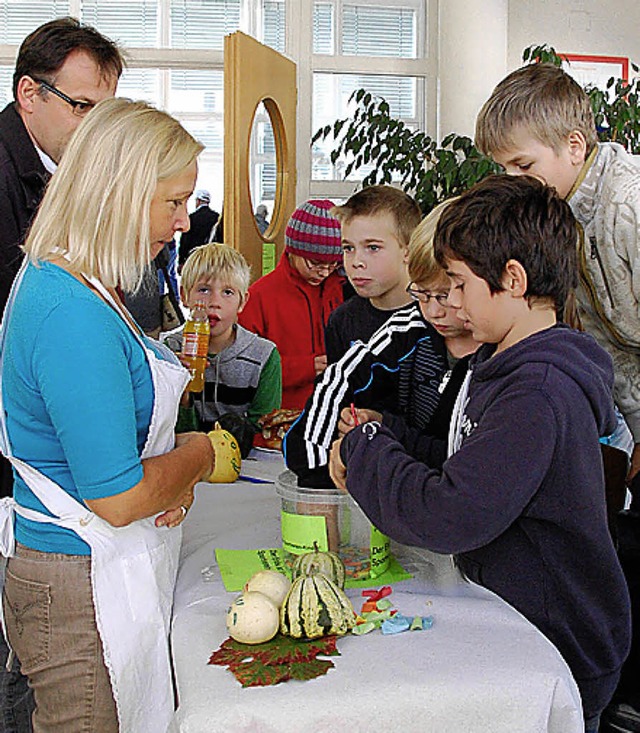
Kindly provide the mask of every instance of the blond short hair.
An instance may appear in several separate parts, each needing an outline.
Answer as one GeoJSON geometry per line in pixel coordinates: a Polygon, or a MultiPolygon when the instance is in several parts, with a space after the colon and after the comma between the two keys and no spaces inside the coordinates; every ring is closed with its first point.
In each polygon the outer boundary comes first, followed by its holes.
{"type": "Polygon", "coordinates": [[[24,247],[32,261],[53,259],[62,254],[66,256],[73,271],[99,278],[106,287],[120,286],[127,291],[135,291],[142,281],[143,274],[151,259],[150,226],[150,207],[158,182],[178,175],[194,162],[203,148],[174,118],[144,102],[114,98],[102,101],[92,110],[73,135],[45,194],[24,247]]]}
{"type": "Polygon", "coordinates": [[[437,205],[422,221],[415,229],[410,240],[408,250],[408,271],[411,282],[425,284],[440,280],[446,277],[445,271],[435,259],[433,245],[435,232],[442,213],[449,205],[460,197],[453,197],[437,205]]]}
{"type": "Polygon", "coordinates": [[[390,213],[394,220],[397,239],[402,247],[407,247],[412,233],[420,221],[422,216],[420,208],[414,199],[403,191],[395,187],[387,185],[378,185],[365,188],[354,194],[342,205],[334,207],[330,212],[343,224],[347,224],[356,216],[372,216],[383,213],[390,213]]]}
{"type": "Polygon", "coordinates": [[[587,156],[597,143],[596,127],[590,101],[582,87],[568,74],[560,68],[548,63],[535,63],[523,67],[511,73],[499,83],[481,109],[476,121],[475,144],[482,153],[490,155],[513,147],[513,134],[518,129],[524,129],[540,142],[558,152],[562,144],[566,142],[570,133],[576,129],[584,135],[587,145],[587,156]]]}
{"type": "Polygon", "coordinates": [[[224,280],[238,289],[243,299],[248,292],[250,280],[250,267],[241,253],[226,244],[210,243],[196,247],[192,250],[186,260],[181,273],[181,286],[187,294],[199,281],[205,279],[215,279],[224,280]]]}

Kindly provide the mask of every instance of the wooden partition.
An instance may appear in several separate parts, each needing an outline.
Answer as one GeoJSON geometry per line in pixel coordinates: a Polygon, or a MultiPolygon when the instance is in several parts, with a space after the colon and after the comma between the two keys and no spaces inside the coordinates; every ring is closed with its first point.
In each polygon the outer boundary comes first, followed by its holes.
{"type": "Polygon", "coordinates": [[[224,52],[224,182],[223,222],[225,242],[240,251],[251,265],[253,280],[262,274],[263,248],[266,242],[275,244],[276,260],[284,249],[284,233],[288,219],[295,208],[296,174],[296,67],[293,62],[242,32],[236,32],[225,37],[224,52]],[[267,231],[262,236],[255,223],[249,180],[249,159],[250,139],[255,112],[261,101],[270,115],[275,140],[277,175],[274,208],[267,231]]]}

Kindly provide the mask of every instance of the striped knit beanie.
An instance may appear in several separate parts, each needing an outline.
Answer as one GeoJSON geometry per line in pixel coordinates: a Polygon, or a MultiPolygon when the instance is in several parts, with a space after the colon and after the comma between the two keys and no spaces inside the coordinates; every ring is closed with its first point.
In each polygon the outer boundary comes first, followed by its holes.
{"type": "Polygon", "coordinates": [[[285,239],[286,251],[315,261],[336,262],[342,261],[341,230],[339,220],[328,212],[335,205],[329,200],[310,200],[303,204],[293,212],[285,231],[285,239]]]}

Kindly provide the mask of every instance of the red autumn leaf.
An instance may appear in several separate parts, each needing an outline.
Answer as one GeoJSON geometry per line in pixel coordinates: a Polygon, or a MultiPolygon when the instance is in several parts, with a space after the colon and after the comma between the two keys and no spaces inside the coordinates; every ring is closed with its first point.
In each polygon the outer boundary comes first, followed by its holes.
{"type": "Polygon", "coordinates": [[[209,663],[228,667],[244,687],[273,685],[289,679],[306,680],[321,676],[334,666],[330,660],[316,659],[317,655],[330,656],[339,655],[336,645],[337,637],[332,636],[314,640],[298,640],[278,634],[274,639],[259,645],[242,644],[231,639],[225,640],[209,659],[209,663]]]}
{"type": "Polygon", "coordinates": [[[278,634],[271,642],[261,645],[254,655],[265,664],[281,664],[310,662],[319,655],[326,656],[334,656],[340,654],[336,647],[337,636],[331,636],[313,640],[298,640],[278,634]]]}

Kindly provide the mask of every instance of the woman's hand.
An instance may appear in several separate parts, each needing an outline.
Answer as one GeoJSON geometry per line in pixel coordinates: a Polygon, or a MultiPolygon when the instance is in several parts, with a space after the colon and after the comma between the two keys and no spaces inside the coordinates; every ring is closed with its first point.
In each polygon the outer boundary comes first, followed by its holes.
{"type": "Polygon", "coordinates": [[[206,481],[213,472],[215,467],[215,454],[212,443],[206,434],[194,431],[190,432],[176,434],[175,447],[177,448],[181,446],[186,445],[192,441],[197,441],[202,442],[203,435],[206,439],[210,450],[210,462],[209,466],[200,477],[198,481],[206,481]]]}
{"type": "Polygon", "coordinates": [[[192,488],[181,501],[180,505],[176,508],[167,510],[154,519],[156,527],[160,527],[164,526],[171,528],[178,526],[183,522],[194,501],[194,492],[192,488]]]}
{"type": "Polygon", "coordinates": [[[175,448],[159,456],[143,459],[143,478],[134,487],[120,494],[93,500],[86,500],[87,506],[99,516],[114,526],[125,526],[136,520],[158,515],[157,519],[163,518],[162,523],[173,526],[181,520],[178,514],[184,515],[181,505],[188,510],[193,500],[193,488],[196,483],[209,477],[213,470],[215,455],[211,441],[205,433],[197,432],[177,434],[175,442],[175,448]]]}
{"type": "Polygon", "coordinates": [[[340,414],[338,425],[338,431],[341,437],[345,435],[358,425],[373,421],[382,422],[382,414],[376,411],[362,408],[355,408],[357,423],[354,419],[352,412],[350,408],[343,408],[340,414]]]}
{"type": "Polygon", "coordinates": [[[347,491],[346,484],[347,470],[340,456],[340,449],[343,438],[341,438],[333,442],[330,454],[329,463],[329,473],[332,480],[338,489],[346,493],[347,491]]]}

